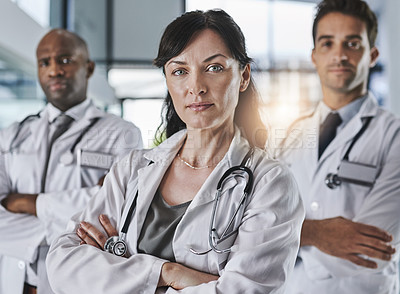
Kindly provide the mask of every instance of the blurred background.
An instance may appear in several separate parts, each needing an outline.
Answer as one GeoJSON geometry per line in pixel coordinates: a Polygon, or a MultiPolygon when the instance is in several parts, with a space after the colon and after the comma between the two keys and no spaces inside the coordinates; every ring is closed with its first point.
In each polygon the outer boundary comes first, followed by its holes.
{"type": "MultiPolygon", "coordinates": [[[[311,63],[312,38],[311,29],[317,1],[251,0],[41,0],[0,0],[0,90],[0,128],[6,127],[14,121],[23,119],[26,115],[38,112],[47,103],[37,81],[35,53],[37,42],[50,28],[61,27],[77,32],[88,42],[91,57],[96,63],[95,75],[89,81],[89,95],[99,107],[133,122],[141,129],[145,146],[152,146],[155,131],[160,122],[160,113],[166,89],[162,71],[152,66],[152,60],[156,56],[160,37],[166,25],[185,11],[200,9],[222,8],[232,16],[242,29],[246,37],[249,54],[254,60],[253,73],[263,100],[262,114],[265,121],[276,131],[282,131],[297,117],[314,106],[321,96],[318,78],[311,63]]],[[[381,105],[400,115],[400,102],[397,96],[400,91],[400,59],[398,55],[400,51],[400,0],[366,0],[378,16],[379,30],[377,45],[381,53],[378,65],[371,71],[370,88],[381,105]]]]}

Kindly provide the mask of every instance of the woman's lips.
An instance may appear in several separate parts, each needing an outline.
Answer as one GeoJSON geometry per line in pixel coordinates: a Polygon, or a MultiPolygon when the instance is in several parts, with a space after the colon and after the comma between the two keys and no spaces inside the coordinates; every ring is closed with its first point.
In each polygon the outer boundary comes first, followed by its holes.
{"type": "Polygon", "coordinates": [[[190,109],[197,112],[203,111],[213,106],[213,103],[209,103],[203,102],[205,103],[193,103],[187,106],[190,109]]]}

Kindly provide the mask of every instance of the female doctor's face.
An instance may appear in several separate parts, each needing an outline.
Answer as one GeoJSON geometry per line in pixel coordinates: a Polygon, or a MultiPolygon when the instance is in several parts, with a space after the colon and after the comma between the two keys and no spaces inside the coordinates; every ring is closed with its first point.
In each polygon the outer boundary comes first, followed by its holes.
{"type": "Polygon", "coordinates": [[[165,73],[167,85],[170,94],[176,111],[179,116],[186,125],[188,129],[201,129],[227,127],[233,126],[233,121],[235,109],[238,101],[240,91],[245,91],[248,85],[250,78],[250,66],[248,65],[243,69],[240,68],[238,61],[233,58],[231,53],[218,33],[210,29],[205,29],[195,34],[181,53],[168,61],[165,65],[165,73]]]}

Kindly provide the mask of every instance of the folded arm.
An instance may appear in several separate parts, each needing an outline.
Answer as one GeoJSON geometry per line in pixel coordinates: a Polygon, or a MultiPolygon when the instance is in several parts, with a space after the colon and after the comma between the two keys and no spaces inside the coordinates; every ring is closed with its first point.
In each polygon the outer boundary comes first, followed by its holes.
{"type": "MultiPolygon", "coordinates": [[[[218,276],[195,270],[175,262],[167,262],[163,264],[157,286],[160,287],[171,287],[175,289],[180,290],[190,286],[195,286],[218,279],[218,276]]],[[[92,224],[82,221],[79,228],[77,230],[77,234],[81,240],[81,245],[86,244],[93,246],[99,249],[103,250],[106,240],[112,236],[118,236],[118,233],[116,229],[111,223],[106,215],[102,214],[99,217],[99,221],[103,228],[107,234],[104,234],[94,226],[92,224]]]]}
{"type": "Polygon", "coordinates": [[[400,136],[399,131],[387,130],[387,137],[390,142],[382,142],[381,146],[386,146],[386,149],[381,151],[383,158],[378,164],[381,168],[373,186],[366,195],[346,195],[346,197],[364,197],[363,203],[352,220],[339,217],[320,220],[306,220],[303,225],[301,242],[301,246],[314,246],[328,255],[319,254],[318,258],[333,275],[338,277],[358,275],[364,272],[374,271],[379,272],[399,258],[400,242],[400,219],[399,215],[400,205],[400,161],[398,157],[398,151],[400,147],[400,136]],[[333,259],[338,256],[342,261],[333,259]]]}
{"type": "Polygon", "coordinates": [[[345,259],[360,266],[371,268],[377,268],[377,263],[362,256],[380,259],[386,261],[390,260],[392,256],[395,252],[395,248],[389,244],[393,237],[385,231],[376,227],[351,221],[342,217],[319,220],[305,220],[303,224],[301,236],[301,246],[315,246],[320,250],[330,255],[345,259]]]}

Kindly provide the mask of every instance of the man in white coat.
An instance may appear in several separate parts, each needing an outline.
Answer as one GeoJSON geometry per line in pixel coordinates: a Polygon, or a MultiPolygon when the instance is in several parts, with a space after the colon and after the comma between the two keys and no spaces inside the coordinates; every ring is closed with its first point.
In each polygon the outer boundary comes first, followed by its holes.
{"type": "Polygon", "coordinates": [[[325,0],[319,4],[313,28],[314,46],[311,57],[321,81],[323,98],[313,113],[294,122],[282,146],[279,157],[289,165],[297,181],[306,211],[306,218],[302,228],[300,249],[292,278],[288,282],[287,293],[327,294],[331,293],[374,294],[380,293],[399,294],[398,279],[400,232],[400,120],[378,106],[373,96],[367,89],[369,69],[375,65],[379,53],[375,45],[377,29],[376,17],[365,2],[358,0],[325,0]]]}
{"type": "Polygon", "coordinates": [[[96,108],[86,95],[88,81],[94,70],[94,62],[90,60],[86,43],[77,34],[61,29],[55,29],[44,35],[37,48],[38,74],[39,80],[49,103],[41,112],[0,131],[0,201],[0,262],[0,293],[5,294],[32,293],[44,294],[53,293],[48,284],[45,266],[45,260],[49,245],[65,228],[68,221],[73,214],[83,209],[88,201],[99,189],[104,175],[113,163],[131,150],[142,147],[141,133],[136,126],[116,116],[107,114],[96,108]]]}

